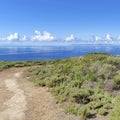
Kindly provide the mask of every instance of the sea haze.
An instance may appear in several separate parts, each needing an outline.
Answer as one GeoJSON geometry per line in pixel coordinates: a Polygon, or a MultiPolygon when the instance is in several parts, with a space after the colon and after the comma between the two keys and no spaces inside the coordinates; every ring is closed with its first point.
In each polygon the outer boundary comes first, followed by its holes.
{"type": "Polygon", "coordinates": [[[58,46],[46,46],[26,47],[0,47],[0,60],[11,61],[15,61],[32,60],[52,60],[57,59],[68,58],[73,57],[86,55],[86,54],[94,52],[104,52],[109,53],[115,55],[120,55],[120,49],[119,45],[107,44],[106,45],[100,44],[77,44],[79,45],[74,45],[58,46]]]}

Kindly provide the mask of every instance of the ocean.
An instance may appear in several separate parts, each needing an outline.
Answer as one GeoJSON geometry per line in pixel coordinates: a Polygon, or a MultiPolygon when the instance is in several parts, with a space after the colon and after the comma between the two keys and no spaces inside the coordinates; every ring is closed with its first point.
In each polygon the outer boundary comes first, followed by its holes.
{"type": "Polygon", "coordinates": [[[57,46],[38,46],[30,47],[32,46],[24,47],[0,47],[0,60],[11,61],[20,61],[37,60],[50,60],[66,58],[81,56],[94,52],[102,52],[109,53],[115,55],[120,55],[120,45],[106,44],[72,44],[74,45],[57,46]]]}

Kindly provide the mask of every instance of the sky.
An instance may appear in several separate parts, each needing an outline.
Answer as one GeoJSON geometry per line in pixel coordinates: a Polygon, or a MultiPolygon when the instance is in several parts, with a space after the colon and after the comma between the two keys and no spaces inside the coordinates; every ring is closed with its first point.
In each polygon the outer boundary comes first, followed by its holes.
{"type": "Polygon", "coordinates": [[[98,40],[104,38],[109,40],[113,37],[115,38],[119,37],[120,39],[120,0],[0,0],[0,39],[3,41],[7,40],[10,41],[20,39],[23,41],[30,39],[32,41],[38,40],[39,41],[53,41],[57,39],[62,40],[60,39],[64,39],[67,41],[71,41],[77,39],[75,38],[84,39],[82,40],[90,39],[94,36],[95,40],[98,40]]]}

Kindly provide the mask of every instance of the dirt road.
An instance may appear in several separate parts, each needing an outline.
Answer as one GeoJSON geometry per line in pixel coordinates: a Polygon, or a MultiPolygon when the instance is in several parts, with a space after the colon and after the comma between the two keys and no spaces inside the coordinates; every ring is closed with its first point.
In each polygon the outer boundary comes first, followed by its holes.
{"type": "Polygon", "coordinates": [[[56,104],[54,99],[51,94],[50,94],[46,88],[36,87],[30,82],[25,79],[24,74],[24,70],[28,68],[11,68],[13,69],[6,70],[2,72],[0,72],[0,120],[80,120],[80,118],[73,115],[65,114],[62,108],[57,104],[56,104]]]}

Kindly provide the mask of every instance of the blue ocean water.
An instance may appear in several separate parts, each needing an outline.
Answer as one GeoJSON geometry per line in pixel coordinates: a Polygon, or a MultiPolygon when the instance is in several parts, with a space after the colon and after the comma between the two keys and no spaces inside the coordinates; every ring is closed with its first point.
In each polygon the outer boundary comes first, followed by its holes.
{"type": "Polygon", "coordinates": [[[51,60],[55,59],[68,58],[77,56],[81,56],[85,55],[89,53],[96,52],[104,52],[109,53],[115,55],[120,55],[120,45],[104,44],[106,45],[100,44],[101,45],[95,44],[77,44],[79,45],[74,45],[58,46],[46,46],[26,47],[0,47],[0,60],[12,61],[16,61],[31,60],[51,60]]]}

